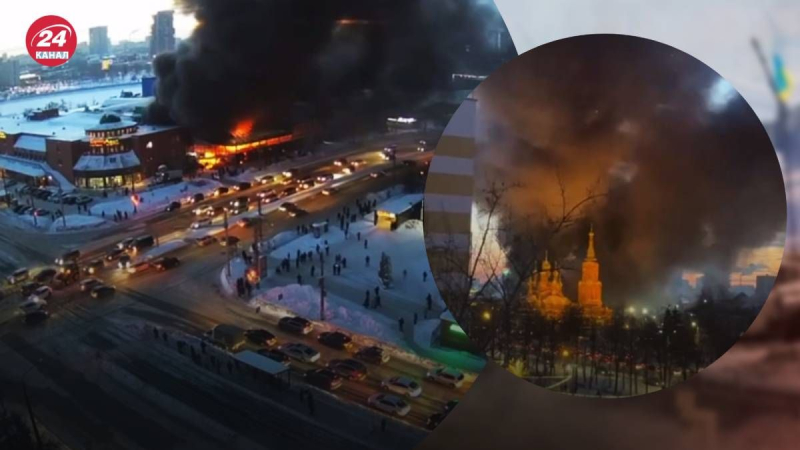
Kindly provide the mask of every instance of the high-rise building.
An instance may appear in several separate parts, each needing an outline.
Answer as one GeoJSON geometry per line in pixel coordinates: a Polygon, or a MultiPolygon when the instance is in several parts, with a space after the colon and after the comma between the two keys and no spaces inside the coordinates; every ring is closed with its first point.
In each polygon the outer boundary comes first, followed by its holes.
{"type": "Polygon", "coordinates": [[[153,23],[151,31],[150,46],[150,55],[154,56],[160,53],[175,50],[175,31],[173,23],[174,12],[171,10],[157,12],[153,17],[153,23]]]}
{"type": "Polygon", "coordinates": [[[14,58],[9,58],[4,54],[0,59],[0,89],[2,89],[17,86],[19,83],[19,61],[14,58]]]}
{"type": "Polygon", "coordinates": [[[108,37],[108,30],[107,26],[97,26],[89,29],[89,52],[91,55],[106,56],[110,54],[110,41],[108,37]]]}

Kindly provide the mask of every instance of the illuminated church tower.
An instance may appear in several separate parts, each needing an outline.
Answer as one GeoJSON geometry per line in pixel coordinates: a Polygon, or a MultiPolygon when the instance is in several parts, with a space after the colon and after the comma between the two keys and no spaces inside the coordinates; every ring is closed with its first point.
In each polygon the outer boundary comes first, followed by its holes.
{"type": "Polygon", "coordinates": [[[582,274],[581,279],[578,284],[578,302],[583,311],[584,317],[595,319],[601,321],[605,321],[611,317],[611,310],[603,305],[602,298],[602,283],[599,276],[600,265],[596,257],[594,245],[594,234],[593,227],[591,227],[589,233],[588,247],[586,257],[582,265],[582,274]]]}
{"type": "Polygon", "coordinates": [[[541,266],[541,269],[533,273],[529,280],[528,291],[528,302],[542,313],[547,318],[553,320],[558,320],[562,318],[566,309],[571,303],[569,299],[564,296],[563,291],[563,284],[558,266],[551,265],[546,252],[544,261],[541,266]]]}

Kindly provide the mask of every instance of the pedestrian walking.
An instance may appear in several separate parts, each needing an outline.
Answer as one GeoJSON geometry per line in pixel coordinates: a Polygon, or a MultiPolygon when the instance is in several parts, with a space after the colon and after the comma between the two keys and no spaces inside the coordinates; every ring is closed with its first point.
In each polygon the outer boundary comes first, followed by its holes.
{"type": "Polygon", "coordinates": [[[403,319],[402,317],[398,319],[399,329],[402,333],[404,330],[404,317],[403,319]]]}
{"type": "Polygon", "coordinates": [[[405,268],[402,273],[403,275],[403,276],[404,281],[407,277],[407,271],[405,268]]]}
{"type": "Polygon", "coordinates": [[[310,272],[310,276],[313,278],[315,275],[315,266],[313,265],[312,264],[310,272]]]}
{"type": "Polygon", "coordinates": [[[330,248],[326,244],[325,251],[326,256],[329,256],[330,248]]]}
{"type": "Polygon", "coordinates": [[[367,249],[368,247],[368,241],[366,238],[364,241],[364,249],[367,249]]]}
{"type": "Polygon", "coordinates": [[[432,310],[432,297],[430,293],[429,293],[426,298],[427,308],[428,312],[432,310]]]}
{"type": "Polygon", "coordinates": [[[424,271],[423,274],[423,282],[426,282],[427,280],[428,275],[427,271],[424,271]]]}
{"type": "Polygon", "coordinates": [[[361,237],[361,232],[359,232],[361,231],[357,232],[357,239],[360,243],[361,237]]]}
{"type": "Polygon", "coordinates": [[[256,314],[259,314],[261,309],[261,306],[257,306],[256,310],[256,314]]]}
{"type": "Polygon", "coordinates": [[[376,294],[375,299],[375,309],[377,309],[381,307],[381,298],[379,294],[376,294]]]}
{"type": "Polygon", "coordinates": [[[297,284],[302,284],[302,277],[299,273],[297,276],[297,284]]]}
{"type": "Polygon", "coordinates": [[[378,286],[376,286],[374,290],[376,296],[379,295],[380,287],[378,286]]]}
{"type": "Polygon", "coordinates": [[[368,254],[365,258],[365,263],[366,267],[369,267],[370,263],[370,258],[368,254]]]}
{"type": "Polygon", "coordinates": [[[342,258],[342,267],[345,268],[347,267],[347,260],[346,258],[342,258]]]}

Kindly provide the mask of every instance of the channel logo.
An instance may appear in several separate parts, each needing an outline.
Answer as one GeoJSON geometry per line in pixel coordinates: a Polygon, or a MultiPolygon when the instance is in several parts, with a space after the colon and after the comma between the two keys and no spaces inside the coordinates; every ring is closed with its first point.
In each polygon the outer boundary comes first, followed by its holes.
{"type": "Polygon", "coordinates": [[[77,44],[77,38],[75,30],[67,20],[59,16],[49,15],[38,19],[30,26],[26,35],[26,45],[29,55],[39,64],[50,67],[58,66],[67,62],[74,54],[77,44]]]}

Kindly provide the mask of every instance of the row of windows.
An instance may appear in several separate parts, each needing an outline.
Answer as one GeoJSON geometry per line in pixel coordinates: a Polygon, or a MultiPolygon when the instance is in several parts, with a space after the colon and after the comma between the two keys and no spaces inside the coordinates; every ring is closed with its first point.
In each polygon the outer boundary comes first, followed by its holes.
{"type": "Polygon", "coordinates": [[[124,128],[105,131],[92,131],[87,133],[90,138],[103,138],[120,136],[126,134],[131,134],[136,132],[137,128],[136,126],[133,126],[124,128]]]}
{"type": "Polygon", "coordinates": [[[99,155],[106,154],[123,153],[129,151],[130,149],[124,147],[120,145],[121,146],[112,146],[94,147],[90,147],[88,154],[99,155]]]}

